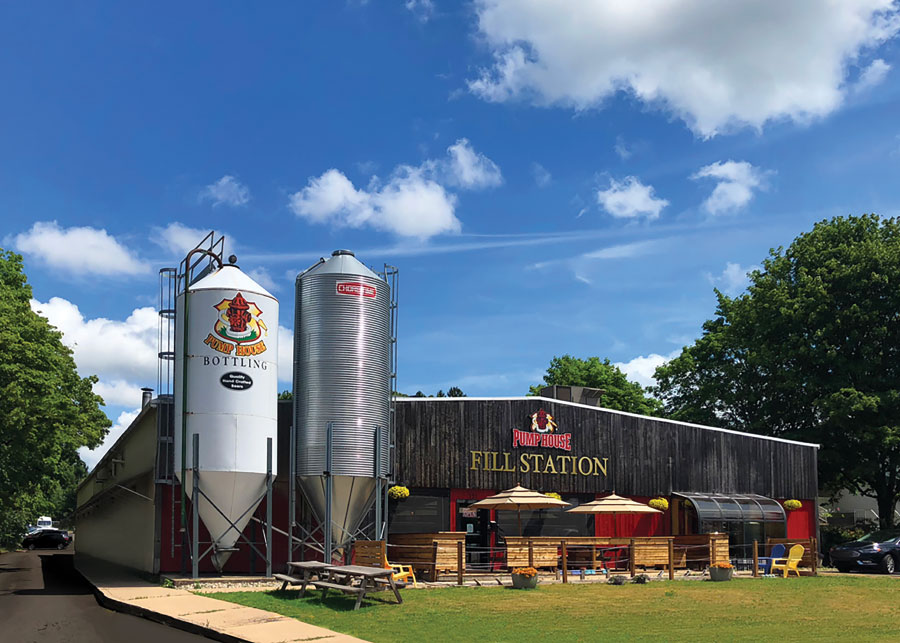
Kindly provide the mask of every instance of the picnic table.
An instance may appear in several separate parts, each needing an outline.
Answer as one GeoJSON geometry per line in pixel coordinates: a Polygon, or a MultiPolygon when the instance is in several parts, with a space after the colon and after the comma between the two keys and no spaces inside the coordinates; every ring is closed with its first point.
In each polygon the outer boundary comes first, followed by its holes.
{"type": "Polygon", "coordinates": [[[287,563],[289,571],[300,572],[301,578],[290,574],[273,574],[274,577],[283,581],[281,590],[286,589],[287,585],[301,585],[301,590],[300,595],[303,595],[308,584],[313,581],[313,575],[317,581],[322,578],[325,569],[329,567],[326,563],[319,561],[297,561],[287,563]]]}
{"type": "Polygon", "coordinates": [[[402,604],[402,599],[393,579],[393,570],[389,568],[370,567],[355,565],[348,565],[344,566],[327,566],[323,571],[328,574],[328,580],[321,580],[311,581],[312,585],[322,591],[321,598],[324,599],[328,591],[333,589],[348,594],[355,594],[357,598],[354,610],[358,609],[364,597],[369,593],[377,591],[392,590],[398,604],[402,604]]]}

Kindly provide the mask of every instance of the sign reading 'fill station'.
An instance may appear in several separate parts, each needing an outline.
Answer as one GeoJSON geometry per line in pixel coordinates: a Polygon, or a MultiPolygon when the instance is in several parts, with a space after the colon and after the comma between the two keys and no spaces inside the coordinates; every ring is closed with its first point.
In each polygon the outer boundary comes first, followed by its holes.
{"type": "Polygon", "coordinates": [[[553,453],[552,449],[572,452],[572,434],[558,432],[558,424],[550,414],[541,408],[529,416],[531,430],[512,429],[512,447],[540,448],[542,451],[531,451],[518,453],[474,450],[470,451],[470,470],[482,470],[498,472],[593,476],[607,476],[608,458],[595,456],[553,453]]]}
{"type": "Polygon", "coordinates": [[[557,403],[551,400],[536,397],[498,400],[466,398],[422,400],[407,398],[396,403],[396,477],[406,486],[422,488],[500,490],[518,485],[567,493],[599,493],[612,488],[616,458],[610,448],[615,444],[606,421],[595,410],[557,403]]]}

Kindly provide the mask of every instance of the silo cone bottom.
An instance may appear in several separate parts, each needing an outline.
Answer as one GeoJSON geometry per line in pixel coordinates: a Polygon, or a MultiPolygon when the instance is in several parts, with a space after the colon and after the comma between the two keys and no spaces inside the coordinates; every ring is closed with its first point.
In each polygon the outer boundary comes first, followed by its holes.
{"type": "MultiPolygon", "coordinates": [[[[214,551],[210,553],[210,558],[217,571],[221,572],[233,552],[216,550],[233,548],[236,542],[253,515],[266,489],[266,473],[256,473],[220,471],[200,471],[201,489],[215,504],[238,528],[240,532],[236,531],[202,494],[198,504],[200,518],[216,545],[214,551]]],[[[193,473],[189,469],[185,474],[185,491],[187,498],[191,498],[193,473]]],[[[200,544],[201,554],[208,545],[200,544]]],[[[189,526],[191,519],[189,512],[187,517],[189,526]]]]}
{"type": "MultiPolygon", "coordinates": [[[[372,506],[376,482],[372,477],[338,475],[333,477],[332,510],[332,542],[335,549],[342,547],[351,539],[372,506]]],[[[321,476],[298,476],[299,483],[318,520],[324,522],[325,512],[325,478],[321,476]]]]}

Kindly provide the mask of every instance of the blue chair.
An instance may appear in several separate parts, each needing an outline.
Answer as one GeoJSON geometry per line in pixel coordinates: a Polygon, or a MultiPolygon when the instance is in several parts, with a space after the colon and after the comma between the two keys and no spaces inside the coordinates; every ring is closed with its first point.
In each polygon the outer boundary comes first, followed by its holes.
{"type": "Polygon", "coordinates": [[[775,559],[783,558],[785,553],[785,546],[779,543],[773,546],[769,557],[759,557],[758,559],[759,569],[765,574],[772,574],[772,564],[775,559]]]}

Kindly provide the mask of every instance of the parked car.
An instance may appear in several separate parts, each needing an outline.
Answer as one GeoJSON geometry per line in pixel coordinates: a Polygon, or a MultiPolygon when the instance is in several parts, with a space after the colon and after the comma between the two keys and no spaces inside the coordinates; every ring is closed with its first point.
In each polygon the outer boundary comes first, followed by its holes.
{"type": "Polygon", "coordinates": [[[837,545],[831,548],[830,553],[832,563],[840,572],[846,572],[854,569],[861,570],[869,569],[891,574],[900,568],[900,530],[881,530],[868,534],[857,541],[837,545]]]}
{"type": "Polygon", "coordinates": [[[67,531],[55,529],[41,529],[30,533],[22,540],[22,547],[26,549],[31,550],[38,548],[53,548],[61,550],[66,548],[70,544],[71,539],[67,531]]]}

